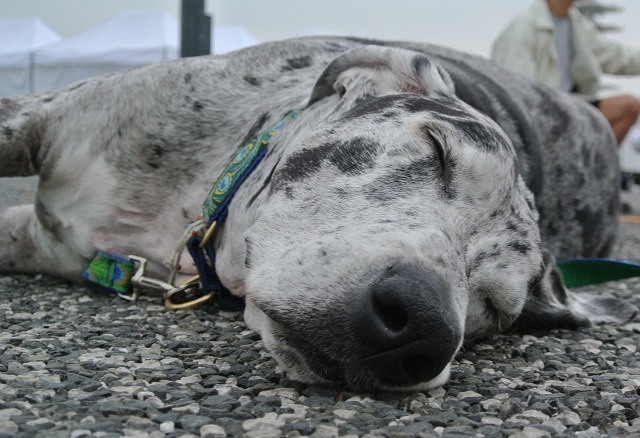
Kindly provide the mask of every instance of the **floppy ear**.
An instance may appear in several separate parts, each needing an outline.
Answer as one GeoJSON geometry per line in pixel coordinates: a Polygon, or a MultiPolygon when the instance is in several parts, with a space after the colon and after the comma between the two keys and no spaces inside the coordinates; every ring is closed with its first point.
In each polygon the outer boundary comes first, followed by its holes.
{"type": "Polygon", "coordinates": [[[562,328],[575,328],[610,322],[623,323],[634,317],[638,313],[638,308],[628,302],[616,298],[604,297],[583,293],[575,293],[568,290],[564,285],[560,271],[556,265],[556,260],[549,252],[544,251],[543,257],[545,266],[544,273],[539,283],[531,289],[523,310],[512,326],[514,330],[562,328]]]}
{"type": "Polygon", "coordinates": [[[376,74],[376,94],[386,94],[394,92],[411,92],[434,95],[439,94],[454,95],[453,81],[445,70],[421,53],[405,49],[370,45],[350,50],[340,55],[327,66],[316,82],[309,101],[309,105],[336,93],[342,95],[348,91],[349,85],[353,83],[353,77],[349,78],[345,73],[351,71],[357,76],[356,70],[363,74],[376,74]]]}

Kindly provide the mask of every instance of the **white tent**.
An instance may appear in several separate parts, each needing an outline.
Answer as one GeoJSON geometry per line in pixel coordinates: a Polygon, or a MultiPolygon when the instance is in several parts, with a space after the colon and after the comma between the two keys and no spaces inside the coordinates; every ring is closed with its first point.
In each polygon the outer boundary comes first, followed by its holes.
{"type": "MultiPolygon", "coordinates": [[[[85,78],[145,65],[179,57],[179,29],[176,19],[164,12],[129,12],[122,13],[94,28],[66,40],[44,47],[34,52],[34,92],[39,93],[51,90],[85,78]]],[[[212,53],[220,54],[257,44],[258,40],[242,26],[214,26],[212,36],[212,53]]]]}
{"type": "Polygon", "coordinates": [[[34,58],[34,91],[38,93],[50,90],[89,77],[132,68],[178,57],[178,25],[176,19],[164,12],[146,12],[124,12],[94,28],[68,39],[35,51],[34,58]]]}
{"type": "Polygon", "coordinates": [[[345,36],[344,33],[325,28],[319,27],[309,27],[301,30],[298,35],[303,36],[345,36]]]}
{"type": "Polygon", "coordinates": [[[213,43],[211,48],[213,54],[221,54],[253,45],[257,44],[259,42],[245,27],[234,25],[230,25],[226,26],[214,26],[212,34],[213,43]]]}
{"type": "Polygon", "coordinates": [[[14,19],[0,20],[0,68],[0,97],[4,97],[31,92],[31,56],[34,50],[43,46],[60,41],[61,37],[38,18],[26,18],[24,19],[14,19]]]}

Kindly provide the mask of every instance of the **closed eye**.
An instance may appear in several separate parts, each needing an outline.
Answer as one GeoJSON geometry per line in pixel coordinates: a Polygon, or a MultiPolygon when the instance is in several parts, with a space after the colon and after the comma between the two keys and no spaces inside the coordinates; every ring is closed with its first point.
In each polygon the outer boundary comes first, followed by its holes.
{"type": "Polygon", "coordinates": [[[430,129],[423,127],[423,132],[427,139],[433,146],[435,149],[441,171],[443,174],[446,169],[446,153],[444,147],[438,137],[434,135],[430,129]]]}
{"type": "Polygon", "coordinates": [[[441,184],[442,196],[448,199],[453,199],[457,193],[454,183],[456,163],[448,151],[444,146],[442,139],[445,137],[432,128],[434,127],[426,124],[421,126],[421,131],[424,138],[433,148],[435,152],[434,156],[430,158],[434,167],[438,166],[439,172],[439,179],[441,184]]]}

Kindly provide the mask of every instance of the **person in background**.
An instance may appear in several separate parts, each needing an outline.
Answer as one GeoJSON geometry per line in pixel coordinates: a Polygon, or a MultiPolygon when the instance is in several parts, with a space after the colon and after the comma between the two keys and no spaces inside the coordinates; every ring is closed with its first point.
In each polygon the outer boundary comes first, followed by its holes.
{"type": "Polygon", "coordinates": [[[592,22],[580,13],[573,4],[575,0],[534,0],[531,6],[514,18],[501,33],[493,44],[491,58],[498,64],[557,89],[578,94],[598,108],[610,123],[619,145],[638,117],[640,110],[640,102],[634,95],[623,95],[600,99],[596,98],[602,74],[640,74],[640,50],[629,47],[603,37],[592,22]]]}

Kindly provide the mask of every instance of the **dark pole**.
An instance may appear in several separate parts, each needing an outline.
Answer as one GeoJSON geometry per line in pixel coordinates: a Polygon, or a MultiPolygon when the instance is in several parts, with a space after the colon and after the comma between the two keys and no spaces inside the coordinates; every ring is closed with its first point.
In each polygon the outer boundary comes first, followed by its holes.
{"type": "Polygon", "coordinates": [[[181,35],[181,57],[190,57],[194,56],[207,55],[211,53],[211,17],[205,14],[205,0],[182,0],[181,35]]]}

